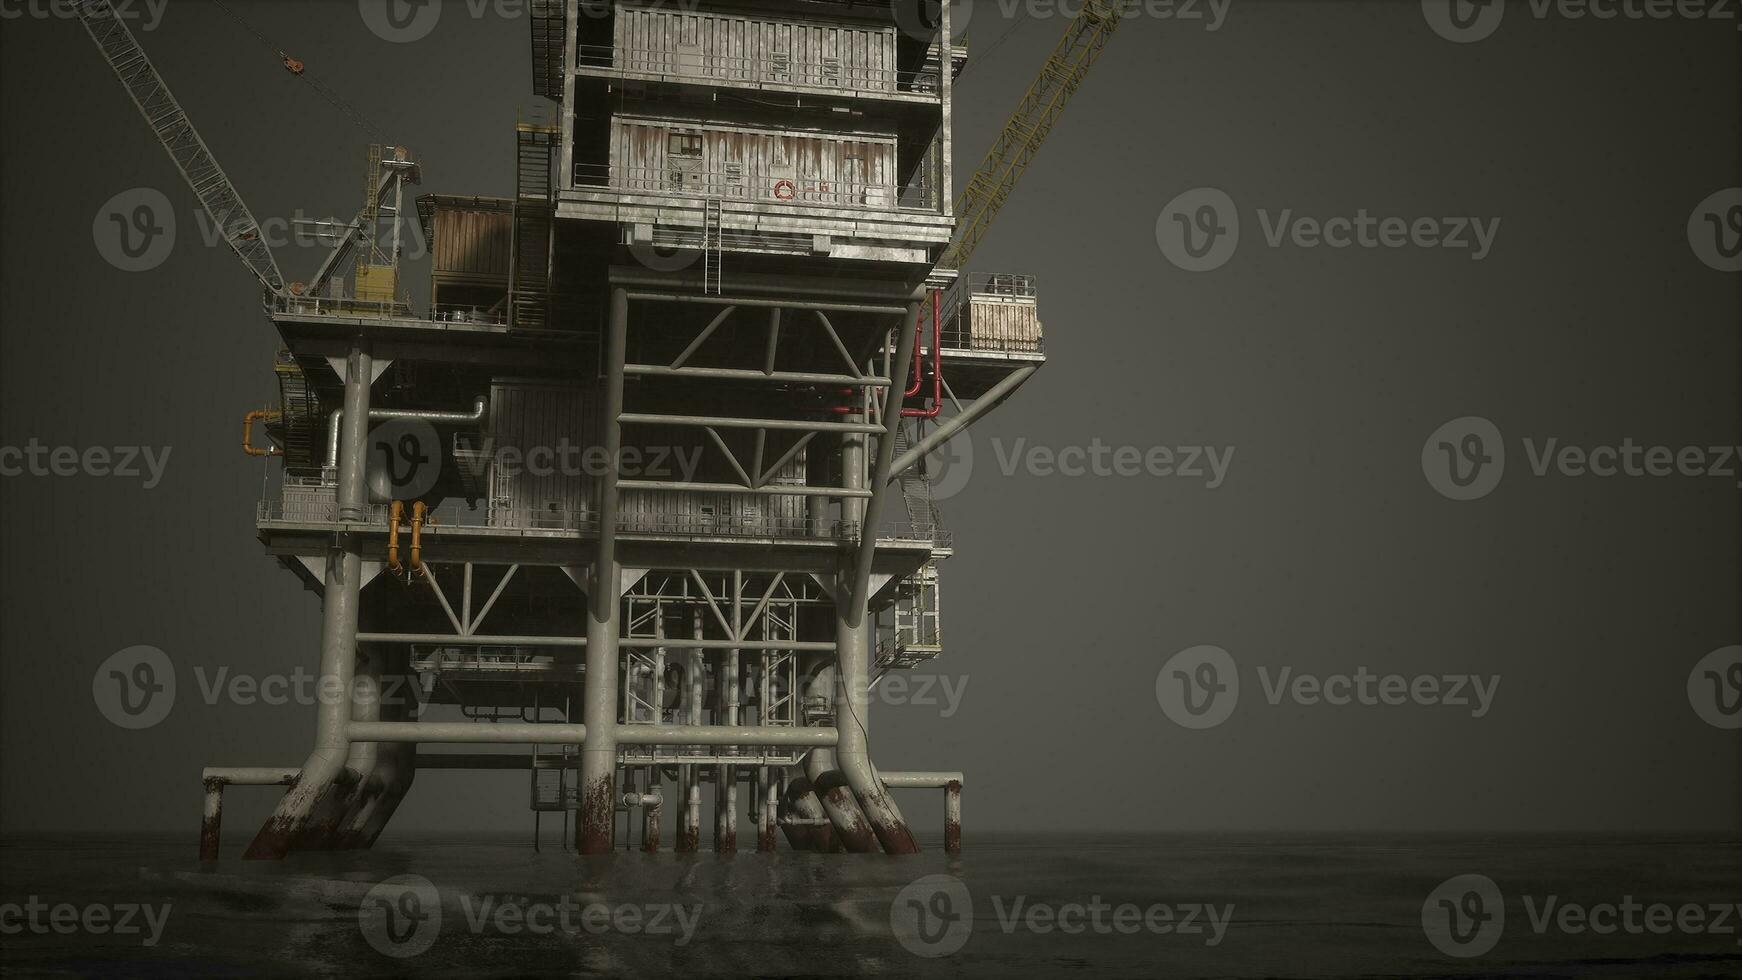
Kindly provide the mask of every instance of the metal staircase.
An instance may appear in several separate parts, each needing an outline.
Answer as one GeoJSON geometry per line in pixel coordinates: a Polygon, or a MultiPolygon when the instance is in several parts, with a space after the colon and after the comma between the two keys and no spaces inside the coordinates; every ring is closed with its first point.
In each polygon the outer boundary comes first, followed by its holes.
{"type": "Polygon", "coordinates": [[[565,14],[566,0],[532,0],[530,7],[533,89],[536,94],[561,103],[564,95],[563,61],[565,46],[565,14]]]}
{"type": "Polygon", "coordinates": [[[276,435],[284,452],[284,462],[287,472],[318,474],[323,464],[321,436],[324,428],[321,421],[319,400],[313,391],[300,365],[285,351],[279,353],[274,369],[280,395],[281,414],[276,435]]]}
{"type": "MultiPolygon", "coordinates": [[[[924,465],[923,460],[920,465],[902,473],[899,478],[903,501],[911,526],[915,533],[925,535],[934,539],[942,527],[941,515],[937,508],[930,482],[923,473],[924,465]]],[[[896,428],[894,453],[898,457],[905,454],[910,447],[906,423],[896,428]]]]}
{"type": "Polygon", "coordinates": [[[723,205],[720,199],[711,197],[706,200],[704,226],[704,293],[717,296],[722,293],[723,205]]]}
{"type": "Polygon", "coordinates": [[[223,237],[259,280],[275,294],[284,293],[285,281],[253,215],[131,33],[108,0],[77,0],[74,9],[81,23],[92,38],[223,237]]]}
{"type": "Polygon", "coordinates": [[[517,150],[517,189],[514,210],[512,309],[511,326],[523,329],[544,329],[551,319],[550,302],[552,239],[554,228],[554,190],[553,167],[559,138],[557,126],[540,122],[522,122],[516,127],[517,150]]]}

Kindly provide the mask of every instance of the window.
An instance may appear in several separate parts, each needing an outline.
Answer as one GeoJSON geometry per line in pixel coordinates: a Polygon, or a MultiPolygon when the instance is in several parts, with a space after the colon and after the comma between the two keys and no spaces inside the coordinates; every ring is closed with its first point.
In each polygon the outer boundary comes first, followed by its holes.
{"type": "Polygon", "coordinates": [[[668,138],[668,155],[675,158],[681,158],[700,159],[702,155],[702,136],[698,133],[671,133],[668,138]]]}

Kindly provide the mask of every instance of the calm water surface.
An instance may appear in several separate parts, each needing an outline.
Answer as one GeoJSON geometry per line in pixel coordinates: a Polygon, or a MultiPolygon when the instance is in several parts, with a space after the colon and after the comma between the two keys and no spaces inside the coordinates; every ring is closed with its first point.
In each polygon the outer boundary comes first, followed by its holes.
{"type": "Polygon", "coordinates": [[[0,908],[0,964],[8,976],[252,976],[1127,977],[1742,977],[1742,845],[1733,839],[1689,838],[1099,836],[1088,838],[980,835],[953,859],[932,842],[918,858],[741,853],[735,857],[623,854],[584,861],[548,845],[541,854],[520,840],[396,837],[369,852],[300,856],[279,864],[244,863],[235,855],[203,868],[188,838],[13,838],[0,841],[0,903],[44,903],[32,924],[21,909],[0,908]],[[1447,956],[1432,945],[1423,929],[1423,902],[1447,878],[1485,874],[1503,893],[1504,922],[1490,952],[1472,959],[1447,956]],[[1630,896],[1643,906],[1700,907],[1708,928],[1652,931],[1641,909],[1634,932],[1562,928],[1559,916],[1578,927],[1586,910],[1622,903],[1630,896]],[[127,914],[135,934],[82,925],[93,905],[114,924],[127,914]],[[963,888],[940,900],[936,880],[904,888],[937,874],[963,888]],[[1550,898],[1577,911],[1535,920],[1550,898]],[[371,893],[383,880],[417,875],[371,893]],[[1219,930],[1201,909],[1215,907],[1219,930]]]}

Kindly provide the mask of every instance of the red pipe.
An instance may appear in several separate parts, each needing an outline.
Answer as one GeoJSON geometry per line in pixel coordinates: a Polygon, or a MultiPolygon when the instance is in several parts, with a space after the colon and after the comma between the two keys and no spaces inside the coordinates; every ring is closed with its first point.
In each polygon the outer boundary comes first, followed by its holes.
{"type": "MultiPolygon", "coordinates": [[[[931,398],[931,407],[927,409],[907,408],[902,409],[902,417],[936,419],[941,413],[943,393],[941,349],[941,290],[933,289],[932,294],[932,356],[933,392],[931,398]]],[[[918,394],[924,386],[923,357],[922,344],[925,332],[925,326],[922,320],[917,323],[914,353],[913,381],[903,397],[911,398],[918,394]]],[[[831,406],[831,412],[840,415],[856,414],[861,410],[859,406],[831,406]]]]}
{"type": "MultiPolygon", "coordinates": [[[[933,320],[932,341],[933,373],[933,390],[930,409],[906,408],[902,409],[902,418],[936,419],[941,413],[943,398],[942,363],[941,358],[941,290],[933,289],[932,294],[933,320]]],[[[907,392],[908,398],[917,393],[923,382],[918,375],[921,352],[916,339],[915,355],[916,359],[916,376],[913,389],[907,392]]],[[[923,332],[923,323],[920,328],[923,332]]]]}

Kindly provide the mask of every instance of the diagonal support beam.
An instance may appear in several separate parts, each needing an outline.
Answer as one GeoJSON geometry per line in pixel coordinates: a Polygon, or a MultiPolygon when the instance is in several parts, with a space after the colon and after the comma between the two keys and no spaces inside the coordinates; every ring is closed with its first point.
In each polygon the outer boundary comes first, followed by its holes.
{"type": "Polygon", "coordinates": [[[959,414],[946,421],[892,462],[889,480],[896,480],[914,467],[923,458],[999,406],[1038,370],[1038,366],[1030,365],[1017,370],[1001,380],[959,414]]]}

